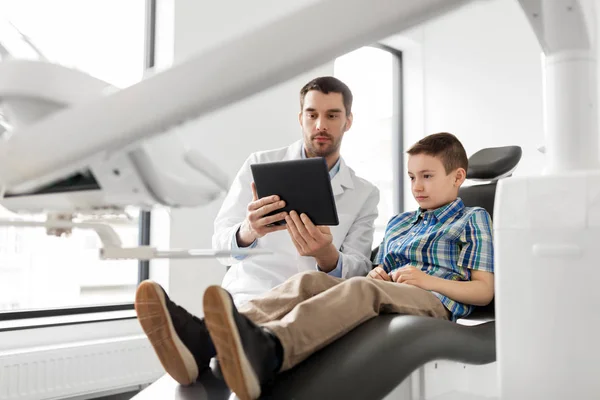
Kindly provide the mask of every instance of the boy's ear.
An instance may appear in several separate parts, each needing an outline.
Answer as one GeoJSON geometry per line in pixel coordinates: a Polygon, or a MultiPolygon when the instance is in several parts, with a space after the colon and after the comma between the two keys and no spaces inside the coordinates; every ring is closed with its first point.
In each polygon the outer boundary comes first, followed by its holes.
{"type": "Polygon", "coordinates": [[[454,186],[458,188],[463,184],[466,178],[466,172],[464,168],[458,168],[455,172],[454,186]]]}

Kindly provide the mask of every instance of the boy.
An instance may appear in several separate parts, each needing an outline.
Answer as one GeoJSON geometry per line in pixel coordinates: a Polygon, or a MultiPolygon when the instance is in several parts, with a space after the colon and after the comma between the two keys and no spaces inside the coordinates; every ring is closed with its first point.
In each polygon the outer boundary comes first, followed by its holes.
{"type": "MultiPolygon", "coordinates": [[[[223,375],[229,387],[243,400],[259,397],[261,384],[273,379],[278,372],[292,367],[362,323],[384,312],[428,316],[453,320],[468,315],[475,305],[486,305],[493,299],[493,255],[491,221],[486,211],[480,208],[466,208],[458,197],[458,190],[465,180],[468,161],[463,145],[452,134],[440,133],[423,138],[409,150],[408,170],[413,194],[419,205],[418,211],[404,213],[391,219],[376,260],[378,264],[366,277],[357,277],[345,280],[314,271],[296,275],[277,287],[237,309],[230,294],[221,287],[211,285],[204,294],[205,325],[202,332],[188,332],[178,319],[186,312],[177,308],[157,285],[149,282],[140,286],[138,299],[161,304],[165,311],[153,313],[168,322],[163,322],[162,336],[157,334],[156,324],[143,324],[143,312],[138,311],[142,324],[167,371],[181,383],[191,383],[198,366],[207,365],[206,354],[215,348],[223,375]]],[[[311,233],[318,228],[307,222],[305,216],[292,212],[286,217],[287,229],[294,238],[311,233]]]]}

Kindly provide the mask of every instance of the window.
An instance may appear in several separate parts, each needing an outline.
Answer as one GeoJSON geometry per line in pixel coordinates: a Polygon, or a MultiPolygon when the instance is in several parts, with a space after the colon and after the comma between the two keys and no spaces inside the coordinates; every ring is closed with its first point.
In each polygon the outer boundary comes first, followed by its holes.
{"type": "Polygon", "coordinates": [[[347,84],[352,91],[354,96],[353,109],[354,120],[352,128],[344,137],[342,153],[348,165],[361,177],[375,184],[380,191],[379,215],[375,223],[373,246],[378,246],[383,237],[388,220],[402,209],[401,202],[401,162],[400,113],[401,105],[399,101],[400,81],[399,76],[400,56],[395,52],[371,46],[358,49],[336,59],[334,65],[334,75],[347,84]]]}
{"type": "MultiPolygon", "coordinates": [[[[128,86],[141,80],[145,66],[146,0],[53,0],[0,0],[0,58],[9,57],[35,59],[41,56],[51,62],[81,70],[120,88],[128,86]]],[[[43,228],[0,228],[0,311],[38,309],[122,303],[131,303],[138,280],[138,262],[134,260],[120,261],[100,261],[98,257],[99,240],[92,231],[76,230],[68,237],[48,236],[43,228]]],[[[139,211],[133,209],[129,219],[122,219],[115,227],[126,246],[137,246],[139,234],[139,211]]],[[[0,217],[5,218],[12,213],[0,208],[0,217]]],[[[43,220],[44,216],[26,216],[30,218],[43,220]]]]}

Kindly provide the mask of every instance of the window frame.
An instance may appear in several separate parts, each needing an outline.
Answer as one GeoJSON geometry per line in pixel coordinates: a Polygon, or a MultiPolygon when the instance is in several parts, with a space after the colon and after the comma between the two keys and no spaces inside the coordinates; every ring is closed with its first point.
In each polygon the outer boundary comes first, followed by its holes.
{"type": "Polygon", "coordinates": [[[401,182],[404,177],[405,163],[404,135],[403,94],[403,64],[402,51],[382,43],[376,43],[369,46],[389,52],[393,55],[397,63],[397,67],[394,72],[393,81],[394,92],[393,95],[393,101],[397,108],[397,117],[394,126],[394,130],[392,134],[393,144],[397,152],[393,157],[394,179],[398,184],[394,186],[394,207],[393,211],[396,215],[404,211],[404,186],[401,182]]]}
{"type": "MultiPolygon", "coordinates": [[[[34,309],[0,312],[0,332],[66,325],[72,325],[130,319],[136,319],[135,315],[127,317],[87,318],[80,321],[60,322],[60,317],[76,315],[85,315],[118,311],[134,310],[134,302],[107,304],[93,306],[79,306],[43,309],[34,309]],[[41,318],[56,317],[58,322],[53,323],[26,325],[7,328],[1,326],[3,321],[9,321],[41,318]]],[[[157,17],[156,13],[158,0],[145,0],[145,11],[144,69],[152,68],[155,64],[156,36],[157,17]]],[[[139,230],[138,241],[139,245],[149,245],[151,239],[150,235],[151,229],[151,211],[140,210],[139,221],[139,230]]],[[[138,285],[144,280],[149,279],[150,261],[141,259],[138,263],[138,285]]]]}

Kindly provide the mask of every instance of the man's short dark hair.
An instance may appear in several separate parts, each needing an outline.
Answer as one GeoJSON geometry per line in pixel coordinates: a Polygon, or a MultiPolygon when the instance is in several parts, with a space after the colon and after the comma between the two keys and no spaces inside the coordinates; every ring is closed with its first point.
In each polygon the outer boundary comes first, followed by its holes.
{"type": "Polygon", "coordinates": [[[468,168],[468,158],[465,150],[461,142],[452,134],[446,132],[442,132],[427,136],[420,140],[406,152],[410,155],[425,154],[439,158],[441,160],[447,174],[459,168],[463,168],[466,172],[468,168]]]}
{"type": "Polygon", "coordinates": [[[312,90],[316,90],[324,94],[335,93],[341,93],[343,98],[343,102],[346,112],[346,116],[350,115],[352,106],[353,98],[352,93],[346,84],[334,77],[330,76],[325,76],[316,78],[307,83],[300,91],[300,100],[301,110],[303,110],[305,95],[312,90]]]}

